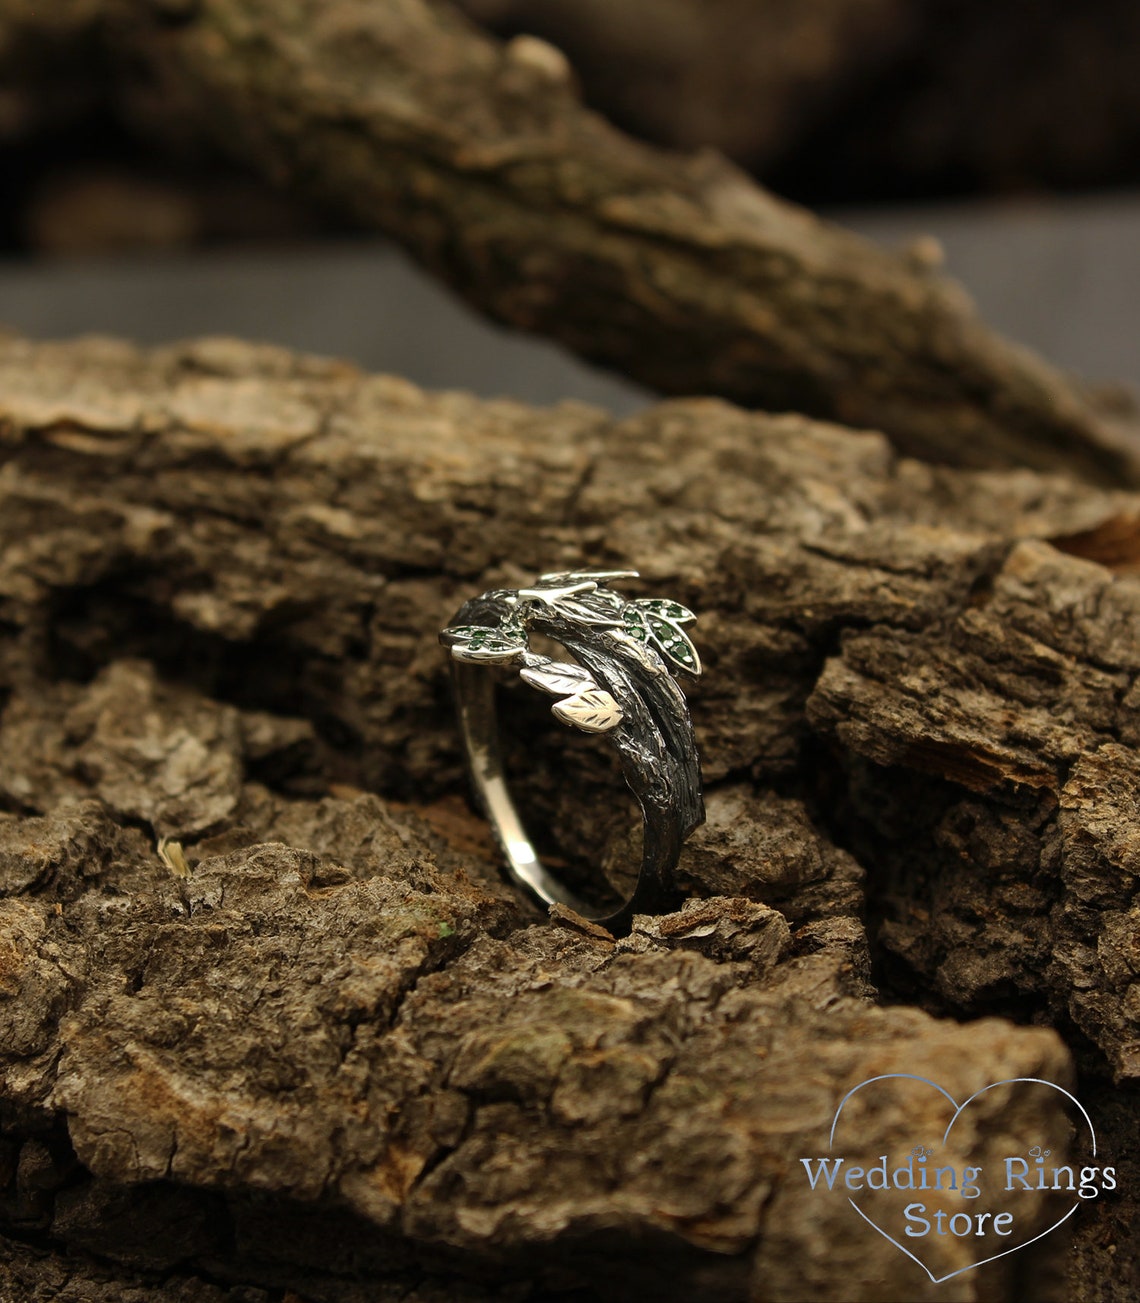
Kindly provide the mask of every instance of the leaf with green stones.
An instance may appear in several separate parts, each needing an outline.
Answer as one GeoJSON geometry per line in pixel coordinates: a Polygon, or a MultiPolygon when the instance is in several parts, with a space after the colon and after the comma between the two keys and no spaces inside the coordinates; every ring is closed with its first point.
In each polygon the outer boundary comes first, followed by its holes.
{"type": "Polygon", "coordinates": [[[498,626],[482,625],[449,625],[442,630],[440,634],[441,641],[448,645],[458,642],[468,641],[477,636],[498,633],[498,626]]]}
{"type": "Polygon", "coordinates": [[[645,643],[649,642],[650,632],[645,617],[636,605],[631,604],[626,606],[622,613],[622,632],[639,642],[645,643]]]}
{"type": "Polygon", "coordinates": [[[687,672],[697,676],[701,673],[701,663],[695,647],[680,627],[669,620],[647,612],[645,618],[655,647],[672,663],[687,672]]]}
{"type": "Polygon", "coordinates": [[[441,641],[450,646],[452,657],[463,662],[488,663],[505,663],[511,661],[526,649],[525,635],[513,629],[502,630],[487,626],[450,626],[441,633],[441,641]]]}
{"type": "Polygon", "coordinates": [[[649,614],[655,615],[676,624],[686,624],[694,621],[698,618],[693,612],[679,603],[666,599],[637,599],[634,604],[639,609],[649,614]]]}

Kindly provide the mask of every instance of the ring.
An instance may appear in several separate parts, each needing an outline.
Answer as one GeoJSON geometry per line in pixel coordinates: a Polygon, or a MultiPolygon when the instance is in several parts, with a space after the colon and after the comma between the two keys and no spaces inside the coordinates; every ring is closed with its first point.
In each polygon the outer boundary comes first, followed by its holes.
{"type": "Polygon", "coordinates": [[[699,656],[683,627],[697,618],[680,603],[661,599],[626,599],[609,586],[613,580],[638,578],[637,571],[583,570],[541,575],[529,588],[490,591],[465,603],[439,635],[452,658],[459,726],[475,790],[502,847],[510,877],[543,905],[563,904],[616,934],[628,932],[635,914],[668,912],[677,905],[673,876],[684,840],[705,820],[700,768],[688,706],[674,675],[696,678],[702,672],[699,656]],[[617,912],[598,915],[552,875],[538,857],[509,793],[500,752],[493,676],[485,671],[494,666],[517,667],[523,682],[557,699],[551,711],[559,721],[588,733],[605,734],[618,751],[625,780],[639,803],[643,820],[642,864],[634,894],[617,912]],[[543,634],[569,651],[573,661],[556,660],[530,650],[529,634],[543,634]]]}

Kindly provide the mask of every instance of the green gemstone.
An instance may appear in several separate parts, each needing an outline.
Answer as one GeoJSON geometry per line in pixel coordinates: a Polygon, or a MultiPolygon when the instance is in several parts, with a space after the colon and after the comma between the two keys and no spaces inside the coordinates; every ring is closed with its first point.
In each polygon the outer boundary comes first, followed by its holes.
{"type": "Polygon", "coordinates": [[[661,653],[675,664],[696,673],[699,664],[692,646],[685,634],[674,624],[651,613],[646,613],[646,620],[655,642],[661,653]]]}
{"type": "Polygon", "coordinates": [[[678,623],[686,623],[696,620],[695,614],[679,603],[666,599],[638,599],[636,605],[645,612],[678,623]]]}
{"type": "Polygon", "coordinates": [[[524,630],[509,625],[501,628],[492,626],[454,626],[446,630],[449,642],[457,652],[468,651],[492,653],[509,653],[525,648],[526,638],[524,630]]]}
{"type": "Polygon", "coordinates": [[[623,622],[626,633],[637,641],[646,642],[649,636],[649,632],[641,615],[636,609],[628,608],[623,613],[623,622]]]}

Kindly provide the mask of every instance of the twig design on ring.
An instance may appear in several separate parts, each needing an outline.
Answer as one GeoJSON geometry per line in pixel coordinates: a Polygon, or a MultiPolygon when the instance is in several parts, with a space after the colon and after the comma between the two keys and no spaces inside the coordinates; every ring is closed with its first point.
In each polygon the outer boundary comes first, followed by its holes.
{"type": "Polygon", "coordinates": [[[684,628],[697,618],[678,602],[658,598],[626,599],[610,587],[612,581],[639,577],[631,570],[583,570],[542,575],[528,588],[489,591],[463,605],[439,636],[452,658],[459,724],[476,793],[496,833],[511,878],[541,904],[562,903],[618,934],[628,931],[635,914],[665,912],[677,905],[673,877],[683,841],[704,821],[700,768],[689,711],[676,677],[696,678],[702,671],[699,655],[684,628]],[[494,666],[517,667],[524,682],[554,698],[552,713],[563,723],[589,733],[605,734],[620,756],[624,778],[638,801],[643,817],[642,863],[637,885],[630,899],[615,913],[598,915],[555,878],[541,862],[521,822],[507,786],[500,753],[493,676],[485,671],[494,666]],[[530,651],[531,632],[544,634],[569,651],[572,661],[556,660],[530,651]]]}

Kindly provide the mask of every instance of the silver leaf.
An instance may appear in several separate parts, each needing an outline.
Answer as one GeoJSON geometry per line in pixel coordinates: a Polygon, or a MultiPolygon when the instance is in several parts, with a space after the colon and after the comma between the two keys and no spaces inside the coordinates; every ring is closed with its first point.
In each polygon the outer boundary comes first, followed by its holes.
{"type": "Polygon", "coordinates": [[[484,664],[511,664],[521,658],[527,649],[525,643],[512,638],[493,633],[483,637],[479,637],[468,643],[459,642],[451,645],[451,654],[454,659],[462,662],[484,664]]]}
{"type": "Polygon", "coordinates": [[[556,697],[564,697],[578,692],[587,687],[595,686],[595,681],[588,671],[572,664],[552,661],[540,667],[534,668],[525,668],[520,671],[520,677],[531,686],[556,697]]]}
{"type": "Polygon", "coordinates": [[[575,580],[594,580],[601,584],[617,579],[634,578],[639,578],[639,572],[632,570],[618,570],[586,569],[586,570],[571,572],[569,577],[575,580]]]}
{"type": "Polygon", "coordinates": [[[554,603],[554,610],[565,618],[576,620],[589,625],[614,626],[620,624],[623,601],[615,594],[600,591],[591,593],[560,597],[554,603]]]}
{"type": "Polygon", "coordinates": [[[603,733],[616,727],[624,717],[620,707],[608,691],[598,687],[585,689],[552,706],[552,713],[563,722],[588,733],[603,733]]]}

